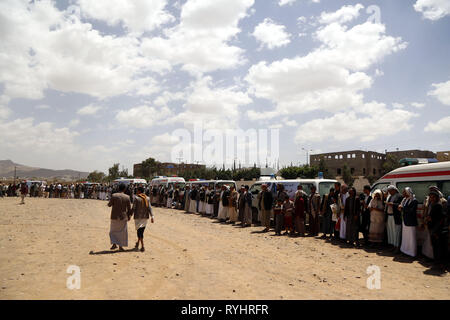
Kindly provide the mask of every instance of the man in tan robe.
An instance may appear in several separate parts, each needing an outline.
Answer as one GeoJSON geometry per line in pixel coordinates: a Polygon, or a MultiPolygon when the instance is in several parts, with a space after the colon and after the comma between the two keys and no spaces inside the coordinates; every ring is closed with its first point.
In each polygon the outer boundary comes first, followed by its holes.
{"type": "Polygon", "coordinates": [[[110,200],[108,204],[109,207],[112,207],[111,212],[110,238],[112,246],[111,249],[112,250],[116,249],[119,245],[119,251],[124,251],[123,247],[128,246],[128,240],[127,223],[131,216],[131,204],[130,197],[124,193],[126,186],[123,184],[119,184],[119,192],[112,195],[110,200]]]}

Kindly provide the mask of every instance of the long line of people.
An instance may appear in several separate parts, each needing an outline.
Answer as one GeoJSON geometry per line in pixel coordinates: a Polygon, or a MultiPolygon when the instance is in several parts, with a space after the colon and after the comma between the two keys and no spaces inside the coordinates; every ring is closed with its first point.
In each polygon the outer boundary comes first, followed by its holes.
{"type": "Polygon", "coordinates": [[[252,205],[254,195],[249,192],[249,186],[242,186],[238,192],[231,186],[218,187],[214,190],[207,186],[198,186],[178,188],[160,186],[149,191],[151,202],[154,206],[173,208],[217,219],[221,222],[233,224],[239,223],[243,227],[260,224],[264,229],[260,232],[269,232],[273,226],[275,235],[301,236],[311,236],[330,240],[351,247],[359,248],[364,247],[388,250],[395,254],[417,257],[419,253],[428,258],[433,259],[443,271],[448,267],[449,206],[441,191],[435,186],[430,187],[423,205],[423,212],[418,214],[418,202],[412,189],[408,187],[400,191],[393,184],[382,190],[376,190],[371,194],[370,186],[365,186],[363,192],[358,195],[355,188],[342,185],[338,182],[322,197],[313,186],[308,195],[300,184],[292,200],[282,186],[278,184],[276,196],[263,184],[262,191],[257,194],[258,216],[253,216],[252,205]]]}

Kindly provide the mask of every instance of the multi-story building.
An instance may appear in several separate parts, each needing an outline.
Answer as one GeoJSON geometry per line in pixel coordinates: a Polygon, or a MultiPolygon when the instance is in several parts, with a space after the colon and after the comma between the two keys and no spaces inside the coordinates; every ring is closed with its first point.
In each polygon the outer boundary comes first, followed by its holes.
{"type": "MultiPolygon", "coordinates": [[[[152,175],[157,176],[166,176],[181,175],[187,171],[197,169],[203,169],[207,166],[204,165],[194,164],[179,163],[181,164],[171,163],[162,163],[158,162],[152,175]]],[[[133,164],[133,177],[142,177],[144,176],[141,163],[133,164]]]]}
{"type": "Polygon", "coordinates": [[[346,165],[353,176],[369,176],[380,177],[383,173],[383,165],[385,162],[388,155],[391,155],[396,162],[404,158],[435,158],[436,154],[430,151],[412,150],[390,152],[386,152],[386,154],[369,151],[354,150],[350,151],[336,152],[311,155],[310,160],[311,165],[319,166],[321,160],[322,158],[329,174],[336,176],[342,176],[343,167],[346,165]]]}
{"type": "Polygon", "coordinates": [[[440,151],[442,152],[437,152],[436,157],[439,162],[448,161],[450,161],[450,151],[440,151]]]}
{"type": "Polygon", "coordinates": [[[371,151],[353,150],[354,151],[349,151],[328,153],[318,154],[310,156],[310,164],[313,165],[318,166],[322,158],[328,171],[328,173],[334,176],[341,176],[345,164],[348,168],[353,176],[381,176],[382,172],[382,167],[387,155],[371,151]]]}

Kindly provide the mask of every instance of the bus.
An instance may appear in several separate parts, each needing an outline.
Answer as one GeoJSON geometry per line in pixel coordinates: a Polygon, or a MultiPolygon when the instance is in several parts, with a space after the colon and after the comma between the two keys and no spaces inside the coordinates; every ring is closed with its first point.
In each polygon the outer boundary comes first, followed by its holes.
{"type": "Polygon", "coordinates": [[[320,193],[321,197],[329,192],[330,188],[333,188],[337,180],[329,179],[293,179],[289,180],[282,180],[260,181],[255,182],[248,191],[253,195],[252,204],[252,211],[253,221],[259,221],[261,216],[258,204],[258,196],[259,192],[261,192],[263,184],[266,184],[268,188],[272,193],[275,199],[277,193],[277,185],[283,185],[286,193],[290,196],[290,200],[294,200],[295,194],[297,190],[298,185],[302,185],[304,193],[305,192],[310,195],[312,186],[315,186],[317,191],[320,193]]]}

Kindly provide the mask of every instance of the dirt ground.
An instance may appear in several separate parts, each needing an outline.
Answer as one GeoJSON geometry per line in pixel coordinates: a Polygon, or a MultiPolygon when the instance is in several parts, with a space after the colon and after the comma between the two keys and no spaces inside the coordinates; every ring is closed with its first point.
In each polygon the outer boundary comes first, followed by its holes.
{"type": "Polygon", "coordinates": [[[128,224],[129,246],[127,251],[111,253],[109,249],[109,222],[110,210],[104,201],[26,198],[26,205],[19,205],[19,198],[2,198],[0,202],[0,299],[365,299],[450,299],[450,274],[439,275],[430,269],[430,264],[421,260],[412,260],[381,251],[349,248],[311,237],[301,238],[275,237],[272,233],[257,233],[262,227],[243,228],[219,223],[214,220],[176,210],[155,208],[155,223],[148,226],[145,232],[146,253],[133,251],[136,235],[133,221],[128,224]],[[371,290],[367,288],[367,267],[377,265],[381,271],[381,290],[371,290]],[[72,265],[79,266],[81,271],[81,288],[73,290],[67,289],[67,268],[72,265]]]}

